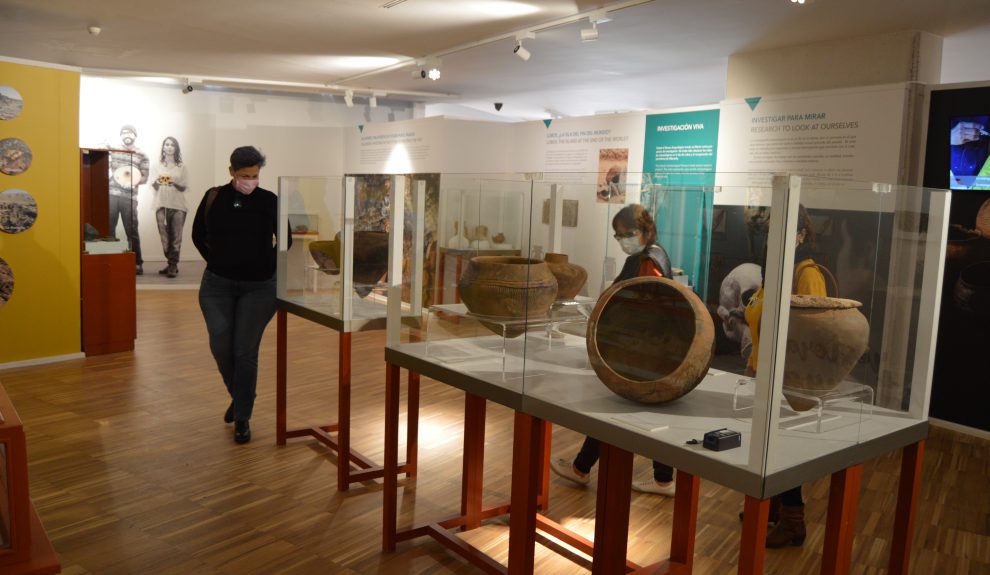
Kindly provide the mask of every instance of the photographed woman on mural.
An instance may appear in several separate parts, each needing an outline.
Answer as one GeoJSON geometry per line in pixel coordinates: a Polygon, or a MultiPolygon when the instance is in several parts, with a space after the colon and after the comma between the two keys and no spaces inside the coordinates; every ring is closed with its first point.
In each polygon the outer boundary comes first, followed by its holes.
{"type": "Polygon", "coordinates": [[[155,210],[158,228],[167,265],[158,272],[170,278],[176,278],[178,271],[178,265],[182,241],[182,234],[187,212],[187,206],[184,193],[187,188],[187,170],[182,158],[179,143],[174,137],[170,136],[163,140],[158,164],[152,165],[150,181],[154,191],[153,206],[155,210]]]}

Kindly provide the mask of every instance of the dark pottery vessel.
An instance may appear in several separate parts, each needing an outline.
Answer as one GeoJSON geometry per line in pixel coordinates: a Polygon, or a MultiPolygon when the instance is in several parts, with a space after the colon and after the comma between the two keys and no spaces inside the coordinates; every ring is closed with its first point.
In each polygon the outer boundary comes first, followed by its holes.
{"type": "MultiPolygon", "coordinates": [[[[354,231],[353,261],[353,281],[356,291],[363,297],[369,293],[366,287],[359,290],[359,286],[372,286],[378,283],[387,270],[388,262],[388,233],[381,231],[354,231]]],[[[326,273],[335,275],[340,273],[341,257],[341,241],[339,231],[333,240],[314,241],[309,244],[309,250],[320,269],[326,273]]]]}

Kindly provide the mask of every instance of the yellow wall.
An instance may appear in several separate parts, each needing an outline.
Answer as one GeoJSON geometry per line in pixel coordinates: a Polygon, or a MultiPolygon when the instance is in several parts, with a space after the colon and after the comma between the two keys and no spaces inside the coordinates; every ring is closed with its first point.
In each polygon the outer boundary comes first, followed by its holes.
{"type": "Polygon", "coordinates": [[[16,283],[10,300],[0,308],[0,364],[18,361],[77,353],[81,351],[80,320],[80,254],[81,250],[79,184],[79,73],[0,61],[0,84],[14,87],[22,96],[24,103],[22,113],[12,120],[0,120],[0,138],[16,137],[26,142],[33,154],[32,164],[25,172],[12,176],[0,173],[0,191],[15,188],[29,192],[38,204],[38,218],[31,228],[18,234],[0,233],[0,255],[12,269],[16,283]]]}

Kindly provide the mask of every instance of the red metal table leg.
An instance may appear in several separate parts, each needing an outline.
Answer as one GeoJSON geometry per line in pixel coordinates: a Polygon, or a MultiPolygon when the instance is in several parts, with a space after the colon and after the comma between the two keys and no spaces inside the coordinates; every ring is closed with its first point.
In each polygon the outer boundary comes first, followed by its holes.
{"type": "Polygon", "coordinates": [[[552,425],[548,422],[544,422],[543,438],[541,444],[542,453],[539,454],[540,491],[538,497],[538,507],[545,511],[549,508],[549,493],[552,425]]]}
{"type": "Polygon", "coordinates": [[[861,482],[862,466],[858,464],[832,474],[830,486],[829,503],[821,569],[822,575],[846,575],[850,572],[858,496],[861,482]]]}
{"type": "Polygon", "coordinates": [[[348,491],[350,482],[350,465],[351,461],[350,438],[351,382],[351,332],[339,332],[338,365],[338,426],[337,433],[338,451],[338,491],[348,491]]]}
{"type": "Polygon", "coordinates": [[[700,489],[700,477],[679,470],[677,471],[670,561],[676,563],[684,564],[690,569],[693,563],[698,506],[698,500],[700,489]]]}
{"type": "Polygon", "coordinates": [[[743,575],[755,575],[762,574],[765,554],[765,547],[770,501],[769,499],[757,499],[747,495],[745,499],[741,541],[740,548],[738,574],[743,575]]]}
{"type": "Polygon", "coordinates": [[[601,446],[601,455],[599,463],[599,476],[597,488],[595,531],[595,543],[592,570],[593,575],[618,575],[626,573],[626,554],[627,548],[633,461],[632,453],[607,444],[603,442],[601,446]]]}
{"type": "Polygon", "coordinates": [[[925,441],[923,440],[903,448],[897,504],[889,565],[889,574],[894,575],[906,575],[908,572],[913,535],[917,501],[919,496],[922,473],[922,459],[925,441]]]}
{"type": "Polygon", "coordinates": [[[399,389],[400,367],[394,364],[386,363],[385,416],[383,498],[383,551],[390,552],[395,550],[397,539],[397,506],[398,440],[399,414],[399,389]]]}
{"type": "Polygon", "coordinates": [[[408,375],[407,400],[407,426],[406,477],[415,477],[417,470],[418,448],[418,433],[420,389],[420,374],[409,370],[408,375]]]}
{"type": "Polygon", "coordinates": [[[466,392],[465,401],[462,488],[461,515],[466,519],[462,529],[469,530],[480,526],[482,506],[486,407],[486,399],[466,392]]]}
{"type": "Polygon", "coordinates": [[[547,425],[544,421],[520,412],[515,412],[513,441],[511,503],[508,569],[510,573],[527,575],[533,573],[534,565],[537,520],[536,515],[541,485],[543,479],[541,470],[547,425]]]}
{"type": "Polygon", "coordinates": [[[276,315],[277,344],[276,365],[276,441],[278,446],[284,446],[286,442],[287,419],[286,415],[287,405],[287,313],[283,310],[277,310],[276,315]]]}

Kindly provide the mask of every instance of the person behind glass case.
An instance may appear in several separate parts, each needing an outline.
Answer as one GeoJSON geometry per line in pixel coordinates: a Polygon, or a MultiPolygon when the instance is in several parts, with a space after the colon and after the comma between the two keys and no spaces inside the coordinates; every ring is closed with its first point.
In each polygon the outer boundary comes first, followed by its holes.
{"type": "MultiPolygon", "coordinates": [[[[777,548],[789,545],[798,546],[802,545],[806,536],[806,530],[804,520],[804,506],[800,485],[772,498],[768,522],[775,524],[766,536],[766,548],[777,548]]],[[[809,255],[814,246],[815,234],[809,214],[802,204],[799,208],[797,225],[794,276],[792,290],[795,295],[827,296],[824,276],[815,262],[809,255]]],[[[763,307],[764,291],[762,285],[751,297],[744,312],[746,320],[749,325],[752,341],[752,350],[747,363],[746,375],[754,377],[757,371],[760,339],[760,323],[763,307]]]]}
{"type": "Polygon", "coordinates": [[[187,212],[187,207],[184,193],[187,188],[187,169],[182,160],[179,142],[170,136],[165,138],[162,144],[159,162],[152,167],[150,181],[155,192],[153,202],[158,228],[167,265],[158,273],[174,279],[178,272],[178,264],[182,241],[182,234],[187,212]]]}
{"type": "Polygon", "coordinates": [[[278,226],[278,197],[273,193],[258,186],[260,169],[267,163],[265,157],[253,146],[235,148],[230,157],[230,183],[209,190],[204,196],[194,217],[192,237],[194,244],[207,263],[199,291],[199,302],[208,330],[210,347],[231,400],[223,418],[226,423],[235,422],[234,441],[239,444],[251,441],[250,422],[255,401],[260,343],[266,326],[276,312],[276,242],[278,226]]]}
{"type": "MultiPolygon", "coordinates": [[[[612,223],[615,238],[628,257],[614,283],[641,276],[672,278],[672,273],[669,257],[665,249],[657,243],[657,232],[655,222],[644,206],[637,204],[624,206],[614,217],[612,223]]],[[[590,481],[590,471],[599,459],[600,441],[588,435],[575,459],[558,458],[551,461],[551,469],[556,475],[581,485],[587,485],[590,481]]],[[[673,496],[675,487],[673,468],[661,462],[653,461],[653,479],[633,483],[632,489],[642,492],[673,496]]]]}
{"type": "Polygon", "coordinates": [[[110,212],[109,217],[110,234],[114,236],[119,218],[121,218],[130,249],[135,253],[137,275],[143,275],[143,261],[138,230],[138,187],[148,181],[150,163],[148,158],[135,144],[137,135],[135,127],[131,125],[123,125],[120,130],[121,144],[115,148],[123,151],[110,151],[109,156],[110,164],[109,195],[110,212]]]}

